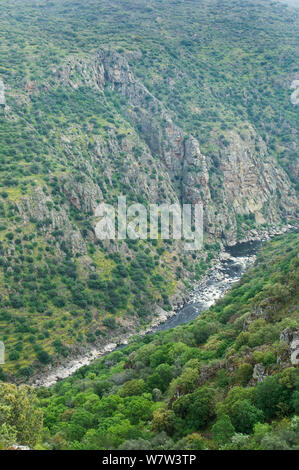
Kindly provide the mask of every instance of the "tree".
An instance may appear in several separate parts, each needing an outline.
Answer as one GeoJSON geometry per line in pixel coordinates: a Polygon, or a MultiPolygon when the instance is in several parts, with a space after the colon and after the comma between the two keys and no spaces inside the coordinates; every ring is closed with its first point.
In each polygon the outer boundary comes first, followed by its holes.
{"type": "Polygon", "coordinates": [[[276,414],[278,411],[278,404],[281,403],[286,402],[286,398],[285,389],[278,383],[274,377],[267,377],[263,382],[258,384],[255,388],[254,393],[254,403],[257,407],[263,411],[266,421],[276,416],[276,414]]]}
{"type": "Polygon", "coordinates": [[[207,446],[207,440],[204,439],[201,435],[197,433],[193,433],[185,437],[176,443],[174,449],[185,450],[204,450],[207,446]]]}
{"type": "Polygon", "coordinates": [[[123,405],[123,399],[117,395],[111,395],[103,398],[97,408],[97,413],[101,418],[105,417],[109,417],[115,413],[119,406],[123,405]]]}
{"type": "Polygon", "coordinates": [[[162,408],[158,408],[153,414],[152,426],[152,430],[155,432],[165,432],[169,435],[173,434],[175,429],[176,417],[174,411],[170,410],[166,410],[162,408]]]}
{"type": "Polygon", "coordinates": [[[227,396],[223,402],[221,402],[217,403],[216,408],[217,415],[219,416],[222,414],[226,414],[231,417],[231,411],[234,404],[239,401],[244,400],[251,400],[253,396],[254,391],[253,388],[245,388],[238,386],[236,386],[231,389],[227,395],[227,396]]]}
{"type": "Polygon", "coordinates": [[[121,397],[136,396],[141,395],[143,394],[145,385],[143,380],[141,379],[134,379],[127,382],[120,388],[119,393],[121,397]]]}
{"type": "Polygon", "coordinates": [[[201,387],[194,392],[190,394],[181,397],[173,403],[173,409],[176,415],[185,420],[187,425],[193,427],[191,428],[195,430],[199,429],[204,428],[213,417],[214,415],[214,390],[208,387],[201,387]]]}
{"type": "Polygon", "coordinates": [[[252,376],[253,369],[252,365],[247,363],[243,363],[238,369],[235,375],[236,381],[240,383],[244,386],[248,383],[249,380],[252,376]]]}
{"type": "MultiPolygon", "coordinates": [[[[2,383],[0,387],[0,428],[5,445],[7,445],[7,436],[15,437],[18,444],[34,447],[40,437],[43,424],[43,413],[38,407],[38,401],[32,388],[25,386],[18,387],[11,384],[4,384],[2,383]]],[[[0,435],[0,443],[1,441],[1,433],[0,435]]]]}
{"type": "Polygon", "coordinates": [[[293,392],[292,396],[291,403],[295,411],[295,413],[299,414],[299,388],[293,392]]]}
{"type": "Polygon", "coordinates": [[[278,436],[274,434],[266,434],[264,438],[262,439],[261,446],[263,450],[290,450],[290,448],[286,442],[278,436]]]}
{"type": "Polygon", "coordinates": [[[47,364],[51,362],[51,357],[45,350],[41,350],[37,352],[37,357],[40,362],[44,364],[47,364]]]}
{"type": "Polygon", "coordinates": [[[231,422],[230,417],[227,415],[222,415],[216,422],[213,426],[212,429],[212,435],[214,440],[217,445],[218,446],[222,445],[228,442],[231,438],[235,432],[235,429],[231,422]]]}
{"type": "Polygon", "coordinates": [[[132,424],[137,424],[141,421],[147,421],[151,418],[152,412],[153,403],[143,396],[135,396],[133,397],[127,397],[125,400],[125,411],[127,416],[132,424]]]}
{"type": "Polygon", "coordinates": [[[154,390],[152,389],[157,388],[159,389],[163,392],[165,392],[173,376],[172,373],[172,368],[170,365],[166,364],[160,364],[157,368],[155,372],[147,379],[147,385],[149,389],[150,390],[154,390]]]}
{"type": "Polygon", "coordinates": [[[256,450],[260,450],[261,448],[261,442],[267,433],[271,432],[271,427],[269,424],[265,423],[258,423],[254,425],[254,432],[253,436],[254,448],[256,450]]]}
{"type": "Polygon", "coordinates": [[[119,448],[119,450],[149,450],[151,449],[151,445],[150,442],[141,438],[134,440],[128,440],[123,443],[119,448]]]}
{"type": "Polygon", "coordinates": [[[137,428],[131,425],[129,420],[123,419],[117,424],[113,425],[107,429],[107,431],[104,436],[106,440],[106,448],[116,448],[120,446],[124,441],[129,440],[134,440],[140,438],[140,433],[137,428]]]}
{"type": "Polygon", "coordinates": [[[199,373],[197,369],[194,369],[187,367],[182,373],[178,379],[177,380],[177,387],[180,391],[184,393],[188,393],[192,392],[195,388],[199,378],[199,373]]]}
{"type": "Polygon", "coordinates": [[[73,424],[82,426],[87,429],[92,427],[92,426],[94,422],[94,415],[90,412],[82,408],[79,408],[72,414],[71,421],[73,424]]]}
{"type": "Polygon", "coordinates": [[[248,448],[248,444],[249,436],[241,433],[237,433],[232,436],[232,438],[231,443],[226,446],[225,449],[238,450],[243,450],[248,448]]]}
{"type": "Polygon", "coordinates": [[[264,420],[264,416],[262,411],[254,406],[249,400],[243,400],[236,402],[232,408],[231,413],[231,419],[232,423],[235,428],[239,433],[250,434],[252,431],[255,424],[264,420]]]}
{"type": "MultiPolygon", "coordinates": [[[[0,450],[6,449],[11,445],[16,442],[17,442],[17,433],[14,427],[11,426],[5,423],[0,426],[0,450]]],[[[0,410],[1,412],[1,408],[0,406],[0,410]]]]}
{"type": "Polygon", "coordinates": [[[201,320],[196,323],[194,327],[194,331],[193,333],[197,344],[201,344],[205,343],[210,336],[215,333],[216,333],[218,328],[216,324],[214,323],[203,321],[201,320]]]}

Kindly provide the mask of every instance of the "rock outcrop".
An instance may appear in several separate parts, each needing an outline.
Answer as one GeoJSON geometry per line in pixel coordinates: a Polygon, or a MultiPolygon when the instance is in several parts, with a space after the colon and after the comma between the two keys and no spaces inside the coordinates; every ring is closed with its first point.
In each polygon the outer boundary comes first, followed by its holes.
{"type": "Polygon", "coordinates": [[[4,84],[2,80],[0,80],[0,107],[3,108],[5,107],[6,103],[5,95],[5,91],[4,84]]]}
{"type": "Polygon", "coordinates": [[[299,364],[299,329],[295,330],[294,331],[289,328],[287,328],[281,333],[280,337],[280,341],[286,343],[288,348],[286,352],[281,356],[278,358],[278,362],[289,361],[293,366],[299,364]]]}
{"type": "Polygon", "coordinates": [[[75,228],[71,222],[67,207],[60,207],[58,211],[54,206],[54,202],[51,196],[45,194],[42,189],[38,187],[32,193],[29,197],[25,197],[17,204],[18,210],[23,219],[23,222],[25,226],[33,222],[37,223],[43,235],[46,239],[53,238],[56,242],[56,249],[58,256],[60,251],[57,236],[53,235],[58,230],[61,232],[60,243],[64,240],[70,248],[73,254],[87,254],[86,245],[79,230],[75,228]]]}
{"type": "Polygon", "coordinates": [[[233,244],[251,228],[244,221],[244,217],[251,221],[251,226],[258,230],[263,224],[278,225],[282,219],[295,218],[297,204],[296,196],[288,176],[269,151],[266,144],[250,124],[245,123],[242,133],[237,129],[227,132],[225,145],[217,155],[202,155],[198,141],[192,136],[187,134],[174,123],[174,117],[165,107],[144,85],[134,74],[125,55],[113,51],[101,49],[96,55],[78,59],[71,57],[62,70],[54,70],[58,81],[75,89],[83,84],[101,91],[106,87],[121,96],[124,101],[123,110],[128,119],[134,126],[140,137],[145,141],[152,156],[157,157],[164,167],[163,173],[167,172],[180,202],[192,204],[202,203],[204,208],[204,227],[209,240],[222,239],[224,243],[233,244]]]}
{"type": "Polygon", "coordinates": [[[264,380],[267,376],[264,365],[260,363],[259,363],[254,366],[253,375],[253,379],[254,379],[258,382],[263,382],[264,380]]]}
{"type": "Polygon", "coordinates": [[[294,80],[291,85],[290,89],[293,90],[294,90],[291,95],[290,99],[292,104],[295,106],[299,104],[299,80],[294,80]]]}

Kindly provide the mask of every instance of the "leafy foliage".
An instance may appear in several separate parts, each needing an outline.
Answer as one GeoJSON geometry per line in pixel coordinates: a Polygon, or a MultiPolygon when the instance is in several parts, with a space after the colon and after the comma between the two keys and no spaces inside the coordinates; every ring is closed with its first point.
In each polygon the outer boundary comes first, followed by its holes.
{"type": "Polygon", "coordinates": [[[298,449],[298,418],[294,417],[298,411],[298,369],[292,366],[279,338],[281,332],[287,328],[295,330],[298,326],[298,233],[291,233],[277,238],[266,245],[258,255],[256,264],[232,290],[210,310],[202,313],[197,320],[171,330],[144,337],[76,372],[73,377],[58,383],[52,389],[40,389],[38,393],[45,416],[45,425],[51,434],[50,445],[56,448],[58,436],[63,440],[63,448],[100,449],[122,448],[171,449],[200,449],[204,448],[237,449],[298,449]],[[266,377],[263,381],[257,383],[253,376],[253,368],[264,363],[266,377]],[[276,298],[274,287],[278,282],[282,284],[287,294],[284,298],[276,298]],[[210,328],[203,339],[201,332],[211,321],[219,327],[210,328]],[[263,313],[263,321],[254,318],[257,312],[263,313]],[[80,422],[75,419],[79,412],[84,414],[80,422]]]}

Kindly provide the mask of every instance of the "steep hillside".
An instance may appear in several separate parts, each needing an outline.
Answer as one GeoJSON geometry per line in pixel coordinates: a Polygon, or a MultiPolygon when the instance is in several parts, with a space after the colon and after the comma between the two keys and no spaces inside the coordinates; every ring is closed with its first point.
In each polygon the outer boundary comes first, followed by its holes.
{"type": "MultiPolygon", "coordinates": [[[[39,448],[60,449],[184,449],[189,450],[212,449],[298,449],[299,443],[298,413],[299,409],[298,343],[299,339],[298,280],[298,256],[299,232],[277,238],[262,249],[254,266],[232,290],[227,296],[193,322],[166,332],[146,336],[80,370],[72,377],[58,383],[50,389],[41,388],[37,392],[39,404],[22,388],[18,393],[14,386],[2,384],[12,397],[19,394],[25,404],[20,413],[26,413],[30,405],[33,423],[44,413],[44,429],[28,422],[30,442],[22,428],[18,429],[18,413],[13,414],[14,433],[19,436],[19,443],[33,445],[38,441],[39,448]]],[[[0,431],[0,441],[9,442],[8,434],[0,431]]]]}
{"type": "Polygon", "coordinates": [[[90,344],[103,344],[111,336],[142,327],[159,307],[169,311],[178,295],[203,274],[224,245],[264,233],[296,220],[298,201],[296,194],[298,175],[297,142],[298,114],[291,87],[298,79],[297,57],[298,13],[280,4],[266,0],[132,1],[52,1],[13,0],[1,6],[0,31],[0,216],[0,338],[6,345],[6,361],[2,371],[11,379],[25,380],[37,369],[90,344]],[[140,241],[100,242],[96,239],[94,209],[101,201],[115,205],[120,194],[126,195],[129,203],[202,203],[204,208],[205,245],[203,251],[185,252],[180,241],[140,241]]]}
{"type": "Polygon", "coordinates": [[[192,449],[213,448],[286,449],[299,447],[298,417],[292,418],[298,411],[299,376],[298,371],[299,312],[298,307],[298,265],[299,233],[278,238],[266,246],[258,256],[256,264],[233,290],[214,307],[190,324],[167,332],[149,336],[82,369],[72,378],[57,384],[53,389],[38,391],[45,414],[45,425],[50,431],[49,444],[58,447],[108,449],[114,448],[129,449],[192,449]]]}

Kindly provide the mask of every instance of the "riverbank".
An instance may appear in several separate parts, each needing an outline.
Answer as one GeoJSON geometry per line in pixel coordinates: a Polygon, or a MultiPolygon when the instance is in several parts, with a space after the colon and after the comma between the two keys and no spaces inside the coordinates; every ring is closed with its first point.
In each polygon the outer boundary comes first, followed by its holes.
{"type": "Polygon", "coordinates": [[[126,332],[111,338],[104,343],[87,348],[77,347],[70,358],[63,359],[55,365],[49,365],[44,369],[35,373],[30,379],[29,384],[35,387],[50,387],[58,381],[69,377],[82,367],[122,346],[127,344],[134,337],[153,333],[173,328],[181,324],[194,320],[202,311],[206,310],[230,290],[234,284],[240,280],[242,275],[253,265],[258,250],[262,243],[293,228],[289,225],[280,229],[274,229],[269,233],[243,240],[236,245],[228,246],[225,251],[221,252],[210,271],[195,285],[191,291],[181,295],[180,301],[176,303],[171,311],[165,311],[160,307],[156,307],[156,314],[148,325],[136,334],[136,325],[129,325],[126,332]]]}
{"type": "MultiPolygon", "coordinates": [[[[159,307],[156,308],[156,315],[148,325],[142,330],[137,335],[142,336],[159,331],[176,327],[180,324],[185,323],[194,319],[203,311],[207,309],[226,293],[232,286],[236,282],[240,279],[242,275],[254,262],[255,258],[255,254],[261,242],[247,242],[247,254],[239,257],[230,255],[229,251],[221,253],[218,260],[210,271],[194,288],[191,292],[185,295],[185,300],[175,305],[172,311],[166,311],[159,307]]],[[[121,345],[126,345],[132,337],[136,336],[136,331],[132,326],[132,330],[111,340],[105,344],[95,346],[86,351],[78,351],[78,356],[67,359],[57,365],[53,366],[49,365],[47,369],[38,374],[29,383],[35,387],[48,387],[54,384],[59,380],[69,377],[80,368],[114,350],[121,345]]]]}

